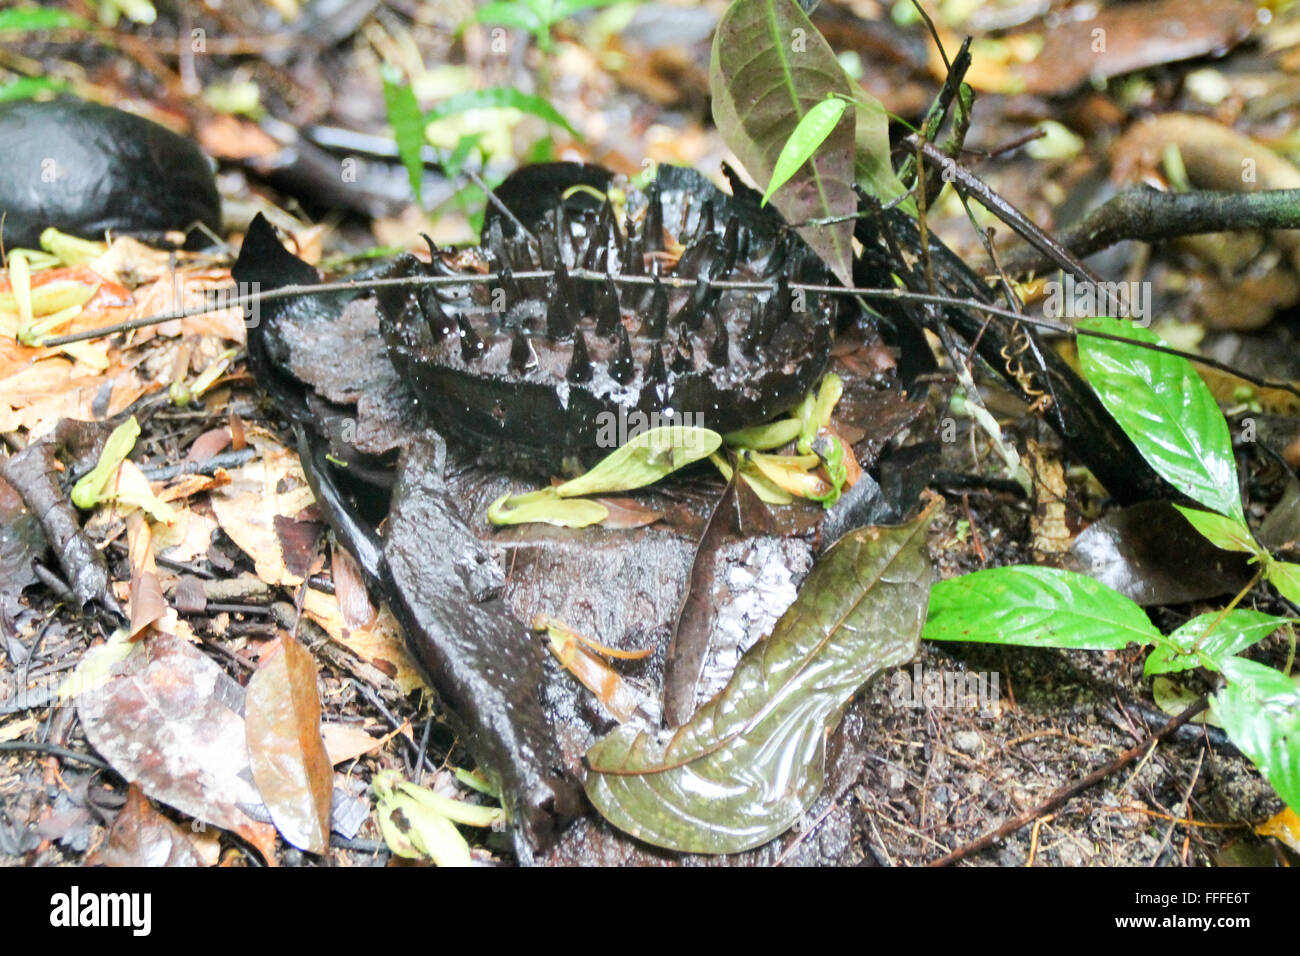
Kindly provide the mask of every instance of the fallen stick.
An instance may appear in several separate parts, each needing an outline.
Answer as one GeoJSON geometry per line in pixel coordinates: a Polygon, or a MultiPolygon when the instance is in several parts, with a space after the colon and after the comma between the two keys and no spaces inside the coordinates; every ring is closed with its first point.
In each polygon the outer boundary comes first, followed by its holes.
{"type": "Polygon", "coordinates": [[[1077,781],[1058,790],[1045,801],[1011,819],[992,831],[926,865],[933,867],[947,866],[993,845],[1045,814],[1050,813],[1126,765],[1193,718],[1208,706],[1207,696],[1201,698],[1134,747],[1124,752],[1077,781]]]}

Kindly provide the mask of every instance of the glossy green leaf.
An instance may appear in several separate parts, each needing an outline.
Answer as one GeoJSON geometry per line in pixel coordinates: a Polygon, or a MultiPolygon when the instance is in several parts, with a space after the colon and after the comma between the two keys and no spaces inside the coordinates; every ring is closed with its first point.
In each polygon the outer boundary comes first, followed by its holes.
{"type": "Polygon", "coordinates": [[[424,118],[426,125],[470,110],[512,108],[541,118],[549,123],[561,127],[576,139],[582,139],[581,135],[546,99],[508,87],[495,87],[469,91],[450,97],[428,112],[424,118]]]}
{"type": "Polygon", "coordinates": [[[1286,619],[1247,609],[1235,609],[1225,614],[1210,611],[1185,623],[1169,635],[1159,640],[1147,659],[1144,672],[1147,676],[1182,671],[1202,666],[1215,670],[1221,670],[1223,660],[1237,654],[1261,640],[1286,623],[1286,619]]]}
{"type": "MultiPolygon", "coordinates": [[[[805,115],[826,101],[828,93],[850,101],[857,93],[833,51],[794,0],[745,0],[731,4],[715,31],[710,66],[710,84],[713,118],[725,143],[733,150],[755,181],[772,180],[781,154],[805,115]]],[[[790,223],[812,219],[851,216],[857,209],[854,182],[856,108],[846,106],[847,121],[837,123],[813,156],[773,195],[773,204],[790,223]]],[[[799,234],[845,284],[852,284],[852,220],[829,224],[800,227],[799,234]]]]}
{"type": "Polygon", "coordinates": [[[1255,554],[1262,554],[1263,550],[1256,542],[1248,526],[1241,520],[1216,513],[1174,505],[1177,509],[1200,534],[1220,549],[1255,554]]]}
{"type": "Polygon", "coordinates": [[[666,426],[647,430],[637,435],[613,452],[582,476],[557,486],[555,492],[562,497],[606,493],[630,490],[648,485],[687,465],[709,456],[721,445],[722,439],[718,433],[708,429],[680,426],[666,426]]]}
{"type": "Polygon", "coordinates": [[[1222,690],[1211,698],[1211,709],[1232,742],[1254,762],[1282,799],[1294,810],[1300,810],[1300,689],[1289,677],[1272,668],[1236,656],[1223,661],[1222,671],[1228,682],[1222,690]]]}
{"type": "Polygon", "coordinates": [[[578,528],[601,523],[608,517],[608,509],[598,502],[579,498],[561,498],[552,487],[516,496],[504,495],[492,503],[487,510],[487,517],[490,523],[498,526],[533,523],[545,523],[563,527],[578,528]]]}
{"type": "Polygon", "coordinates": [[[399,156],[407,172],[412,195],[418,205],[423,206],[422,193],[423,174],[424,170],[422,152],[425,141],[423,116],[413,91],[398,69],[386,63],[381,72],[388,121],[393,130],[399,156]]]}
{"type": "Polygon", "coordinates": [[[127,457],[140,433],[140,426],[133,415],[127,421],[115,428],[107,440],[95,467],[75,483],[71,493],[72,503],[82,509],[91,509],[102,500],[106,485],[113,474],[127,457]]]}
{"type": "Polygon", "coordinates": [[[848,105],[847,101],[831,95],[808,111],[799,121],[776,161],[770,182],[763,196],[761,204],[766,205],[774,192],[783,185],[810,159],[839,123],[848,105]]]}
{"type": "Polygon", "coordinates": [[[1266,576],[1268,580],[1284,598],[1296,605],[1300,605],[1300,565],[1289,562],[1271,560],[1266,563],[1266,576]]]}
{"type": "Polygon", "coordinates": [[[864,528],[848,534],[829,549],[812,569],[797,599],[766,638],[745,653],[726,688],[670,735],[652,735],[621,726],[588,750],[586,790],[594,806],[613,824],[645,842],[685,852],[730,853],[757,846],[785,831],[806,811],[824,784],[825,740],[847,704],[867,680],[885,668],[904,663],[916,653],[932,568],[924,549],[925,533],[937,505],[932,505],[917,520],[898,528],[864,528]]]}
{"type": "Polygon", "coordinates": [[[1009,566],[979,571],[937,583],[931,592],[930,611],[923,635],[925,639],[1100,650],[1125,648],[1129,643],[1152,644],[1162,637],[1140,606],[1105,585],[1085,575],[1047,567],[1009,566]]]}
{"type": "MultiPolygon", "coordinates": [[[[1244,522],[1235,464],[1227,423],[1208,387],[1186,359],[1128,344],[1087,336],[1077,337],[1081,366],[1104,405],[1154,469],[1175,487],[1209,509],[1244,522]]],[[[1123,336],[1139,342],[1159,343],[1152,332],[1112,318],[1089,318],[1079,323],[1082,327],[1123,336]]]]}

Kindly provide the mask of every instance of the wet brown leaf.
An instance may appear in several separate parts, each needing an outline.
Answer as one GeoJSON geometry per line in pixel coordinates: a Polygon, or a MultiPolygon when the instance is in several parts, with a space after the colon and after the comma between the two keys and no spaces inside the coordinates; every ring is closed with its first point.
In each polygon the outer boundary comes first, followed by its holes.
{"type": "Polygon", "coordinates": [[[248,751],[254,780],[277,828],[291,845],[316,854],[327,853],[333,785],[333,771],[321,737],[316,665],[312,655],[288,634],[280,638],[279,649],[264,657],[247,686],[245,712],[248,751]]]}

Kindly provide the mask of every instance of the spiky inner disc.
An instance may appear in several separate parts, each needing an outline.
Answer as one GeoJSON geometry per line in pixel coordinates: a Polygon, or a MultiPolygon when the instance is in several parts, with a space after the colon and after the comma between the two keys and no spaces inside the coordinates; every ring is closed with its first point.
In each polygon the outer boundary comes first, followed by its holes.
{"type": "Polygon", "coordinates": [[[499,278],[490,283],[382,289],[377,299],[390,353],[442,429],[498,462],[530,471],[556,473],[580,462],[588,464],[611,451],[609,423],[684,422],[723,432],[765,421],[794,405],[813,384],[827,362],[834,300],[790,289],[792,284],[828,282],[823,266],[795,236],[730,205],[722,193],[705,197],[651,187],[646,196],[633,195],[621,218],[608,200],[599,209],[574,213],[558,202],[529,236],[493,221],[477,253],[457,256],[455,269],[435,253],[431,265],[408,255],[394,265],[393,275],[492,272],[499,278]],[[718,289],[720,280],[761,281],[762,291],[718,289]],[[550,278],[516,279],[516,274],[552,270],[550,278]],[[646,277],[648,285],[615,281],[622,276],[646,277]],[[578,269],[600,276],[593,281],[573,275],[578,269]],[[656,278],[686,280],[681,288],[656,278]],[[716,213],[715,200],[730,212],[716,213]]]}

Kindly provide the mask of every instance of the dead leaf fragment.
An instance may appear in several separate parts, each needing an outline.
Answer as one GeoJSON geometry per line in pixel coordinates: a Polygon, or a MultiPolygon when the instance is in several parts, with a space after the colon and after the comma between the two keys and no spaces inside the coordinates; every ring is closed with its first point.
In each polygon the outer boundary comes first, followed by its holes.
{"type": "Polygon", "coordinates": [[[126,802],[114,821],[105,845],[86,859],[87,865],[103,865],[111,867],[195,867],[205,865],[189,835],[185,830],[155,810],[139,785],[133,782],[129,787],[126,802]]]}

